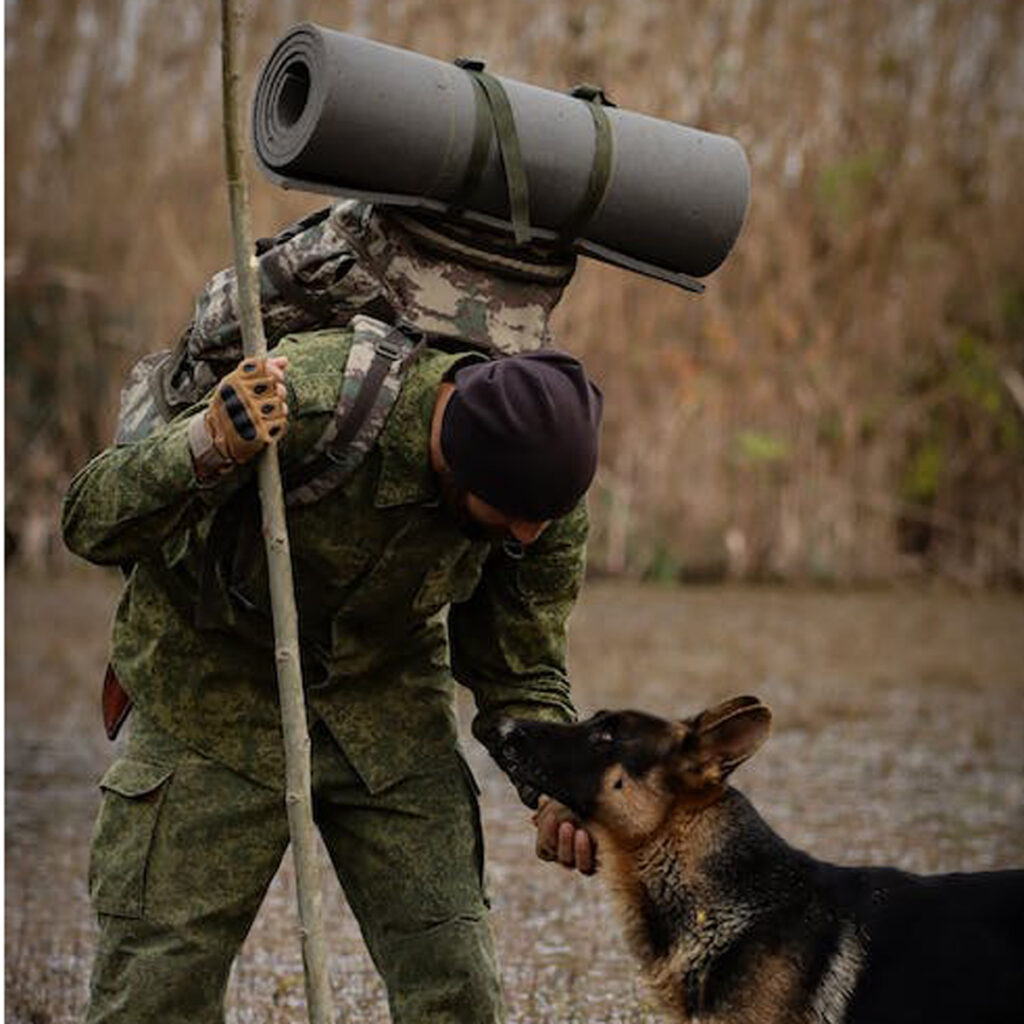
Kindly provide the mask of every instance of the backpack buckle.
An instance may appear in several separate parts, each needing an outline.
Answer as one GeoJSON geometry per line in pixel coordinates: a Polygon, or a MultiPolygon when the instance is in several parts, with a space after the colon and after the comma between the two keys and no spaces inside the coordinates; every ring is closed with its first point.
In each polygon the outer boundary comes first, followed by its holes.
{"type": "Polygon", "coordinates": [[[588,83],[584,82],[576,85],[570,90],[570,96],[592,103],[596,102],[603,106],[612,107],[617,106],[607,94],[602,86],[592,83],[588,83]]]}
{"type": "Polygon", "coordinates": [[[404,354],[405,349],[390,336],[379,339],[374,343],[374,350],[376,354],[392,363],[401,358],[404,354]]]}

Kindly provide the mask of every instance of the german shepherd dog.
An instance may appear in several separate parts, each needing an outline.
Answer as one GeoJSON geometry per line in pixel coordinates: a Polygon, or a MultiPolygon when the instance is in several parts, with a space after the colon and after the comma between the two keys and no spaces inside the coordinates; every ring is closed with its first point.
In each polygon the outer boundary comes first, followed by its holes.
{"type": "Polygon", "coordinates": [[[656,998],[675,1019],[720,1024],[940,1024],[1021,1024],[1024,1020],[1024,871],[918,876],[887,867],[843,867],[825,863],[793,848],[773,832],[742,794],[726,783],[731,772],[755,752],[768,735],[772,713],[756,697],[735,698],[683,721],[668,721],[637,711],[601,712],[578,724],[562,725],[506,719],[500,726],[503,750],[518,777],[565,804],[578,815],[597,841],[599,868],[622,906],[629,940],[656,998]]]}

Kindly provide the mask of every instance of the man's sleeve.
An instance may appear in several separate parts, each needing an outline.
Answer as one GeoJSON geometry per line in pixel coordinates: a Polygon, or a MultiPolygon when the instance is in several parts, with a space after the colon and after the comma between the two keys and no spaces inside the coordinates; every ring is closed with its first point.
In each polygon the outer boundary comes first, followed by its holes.
{"type": "Polygon", "coordinates": [[[147,557],[173,532],[190,524],[233,494],[252,475],[251,467],[244,467],[213,484],[201,484],[196,477],[188,437],[189,421],[202,408],[197,406],[149,437],[133,443],[112,446],[91,460],[71,481],[62,509],[62,533],[69,550],[97,564],[121,564],[147,557]]]}
{"type": "Polygon", "coordinates": [[[572,513],[552,524],[518,561],[498,548],[487,562],[481,582],[469,601],[452,607],[449,620],[452,668],[456,679],[473,691],[478,709],[472,732],[494,753],[494,726],[501,715],[566,722],[575,719],[566,666],[567,621],[582,584],[588,520],[583,502],[572,513]]]}
{"type": "MultiPolygon", "coordinates": [[[[97,564],[121,564],[141,560],[154,553],[167,538],[193,524],[228,500],[236,491],[254,479],[257,460],[237,468],[216,481],[203,483],[196,477],[188,437],[190,420],[207,409],[212,393],[145,440],[111,447],[93,459],[72,480],[63,506],[62,529],[66,546],[75,553],[97,564]]],[[[282,470],[301,459],[320,436],[335,406],[341,378],[337,368],[344,364],[348,336],[340,337],[337,332],[324,332],[319,344],[313,335],[299,335],[282,339],[274,354],[289,356],[290,366],[285,379],[289,411],[288,430],[278,445],[282,470]],[[346,344],[339,348],[339,336],[346,344]]]]}

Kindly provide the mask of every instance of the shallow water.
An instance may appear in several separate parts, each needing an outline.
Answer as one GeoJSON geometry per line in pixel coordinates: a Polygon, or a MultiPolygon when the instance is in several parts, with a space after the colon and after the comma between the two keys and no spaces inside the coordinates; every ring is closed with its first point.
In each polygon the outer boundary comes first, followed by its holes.
{"type": "MultiPolygon", "coordinates": [[[[592,581],[573,620],[571,663],[579,711],[629,705],[668,715],[685,715],[738,692],[755,693],[774,708],[774,737],[734,779],[781,835],[818,856],[846,863],[894,863],[917,872],[983,869],[1024,865],[1024,601],[1014,596],[911,591],[848,593],[762,589],[676,589],[592,581]]],[[[57,579],[8,578],[6,619],[6,1021],[36,1024],[74,1021],[84,1005],[94,929],[86,893],[87,846],[98,797],[96,782],[111,754],[99,721],[98,694],[118,577],[83,569],[57,579]]],[[[645,998],[600,883],[534,860],[528,814],[480,748],[469,738],[466,749],[482,788],[493,920],[512,1021],[636,1023],[661,1020],[645,998]]],[[[292,874],[285,862],[236,966],[229,995],[229,1020],[256,1024],[304,1020],[292,874]]],[[[383,991],[332,876],[327,875],[331,975],[341,1020],[387,1021],[383,991]]],[[[464,723],[472,709],[461,703],[464,723]]]]}

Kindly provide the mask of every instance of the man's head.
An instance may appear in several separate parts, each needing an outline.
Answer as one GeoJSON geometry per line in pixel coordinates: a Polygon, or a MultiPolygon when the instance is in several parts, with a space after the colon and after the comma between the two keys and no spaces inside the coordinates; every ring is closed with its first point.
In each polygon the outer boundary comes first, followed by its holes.
{"type": "Polygon", "coordinates": [[[453,374],[449,388],[442,392],[436,444],[442,463],[438,468],[451,505],[453,492],[460,497],[456,509],[491,535],[509,535],[525,544],[534,541],[548,521],[569,513],[588,489],[596,470],[602,397],[577,360],[566,353],[549,349],[460,366],[453,374]]]}

